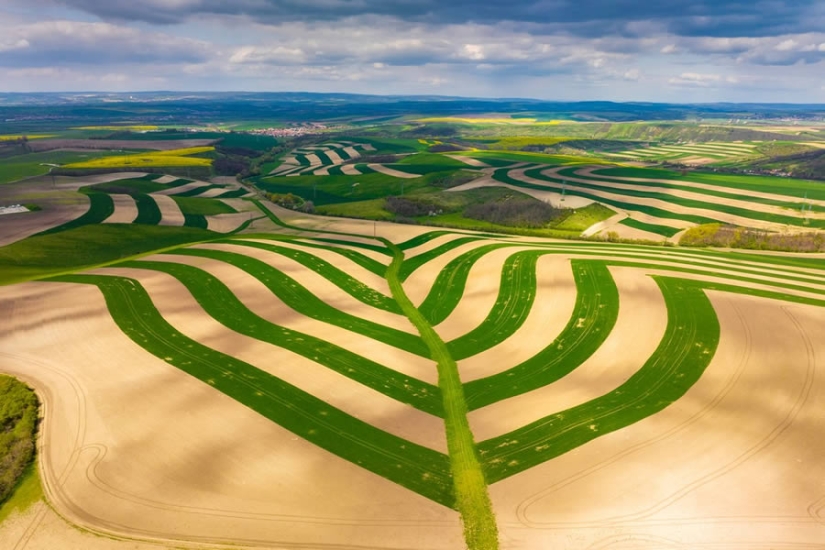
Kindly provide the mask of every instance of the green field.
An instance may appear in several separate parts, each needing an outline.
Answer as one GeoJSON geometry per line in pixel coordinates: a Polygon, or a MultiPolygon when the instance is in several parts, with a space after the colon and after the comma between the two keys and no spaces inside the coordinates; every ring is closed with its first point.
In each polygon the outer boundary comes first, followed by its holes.
{"type": "Polygon", "coordinates": [[[100,159],[117,155],[117,153],[105,151],[73,152],[64,151],[52,151],[48,152],[23,154],[4,158],[0,158],[0,184],[9,183],[36,176],[47,174],[54,167],[48,165],[63,165],[96,159],[100,159]]]}

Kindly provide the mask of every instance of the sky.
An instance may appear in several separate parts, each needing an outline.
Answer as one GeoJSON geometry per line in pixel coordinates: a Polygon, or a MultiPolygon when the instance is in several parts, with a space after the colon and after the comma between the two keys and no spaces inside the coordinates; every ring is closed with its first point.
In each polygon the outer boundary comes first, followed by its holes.
{"type": "Polygon", "coordinates": [[[74,91],[296,91],[389,94],[423,94],[575,100],[649,101],[694,103],[723,101],[749,102],[825,103],[825,0],[652,0],[215,0],[0,0],[0,92],[74,91]]]}

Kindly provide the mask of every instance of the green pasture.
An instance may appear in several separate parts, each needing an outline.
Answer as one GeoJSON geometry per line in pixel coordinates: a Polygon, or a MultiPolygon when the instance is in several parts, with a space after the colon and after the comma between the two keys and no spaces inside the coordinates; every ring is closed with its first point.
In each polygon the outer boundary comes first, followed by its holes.
{"type": "Polygon", "coordinates": [[[4,158],[0,158],[0,184],[9,183],[32,177],[48,174],[53,167],[48,165],[62,165],[122,154],[109,151],[95,151],[91,150],[87,152],[57,151],[24,154],[4,158]]]}

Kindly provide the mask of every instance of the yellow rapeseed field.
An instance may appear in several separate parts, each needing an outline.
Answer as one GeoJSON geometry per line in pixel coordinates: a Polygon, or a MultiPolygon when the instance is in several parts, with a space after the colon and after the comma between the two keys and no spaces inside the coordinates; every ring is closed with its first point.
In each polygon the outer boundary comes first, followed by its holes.
{"type": "Polygon", "coordinates": [[[35,139],[42,139],[54,137],[56,136],[53,134],[37,134],[35,135],[0,135],[0,142],[5,141],[13,141],[18,140],[24,137],[30,140],[35,139]]]}
{"type": "Polygon", "coordinates": [[[197,158],[192,155],[213,151],[215,147],[193,147],[191,148],[133,154],[129,155],[106,157],[65,165],[65,168],[89,168],[144,167],[201,166],[210,166],[213,160],[206,158],[197,158]]]}
{"type": "Polygon", "coordinates": [[[103,126],[88,126],[72,128],[78,130],[94,130],[117,131],[130,131],[139,132],[154,131],[159,129],[159,127],[154,125],[125,125],[121,126],[113,125],[105,125],[103,126]]]}

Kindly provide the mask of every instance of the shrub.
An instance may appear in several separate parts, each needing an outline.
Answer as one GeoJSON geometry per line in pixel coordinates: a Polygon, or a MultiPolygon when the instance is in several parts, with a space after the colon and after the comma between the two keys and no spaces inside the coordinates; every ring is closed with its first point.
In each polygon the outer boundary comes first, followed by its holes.
{"type": "Polygon", "coordinates": [[[0,376],[0,505],[9,497],[25,469],[32,460],[34,453],[34,438],[37,421],[38,402],[34,392],[22,383],[8,376],[0,376]]]}
{"type": "Polygon", "coordinates": [[[467,208],[464,213],[464,217],[486,221],[496,224],[513,227],[532,228],[544,227],[551,221],[561,215],[562,211],[546,203],[537,200],[527,199],[505,199],[505,200],[472,205],[467,208]]]}

